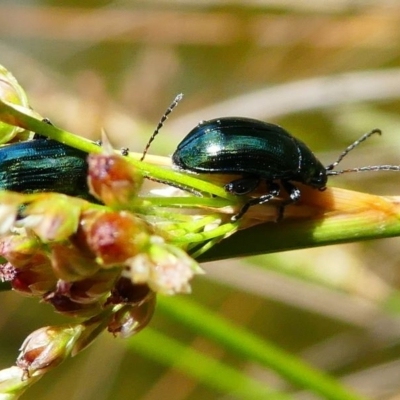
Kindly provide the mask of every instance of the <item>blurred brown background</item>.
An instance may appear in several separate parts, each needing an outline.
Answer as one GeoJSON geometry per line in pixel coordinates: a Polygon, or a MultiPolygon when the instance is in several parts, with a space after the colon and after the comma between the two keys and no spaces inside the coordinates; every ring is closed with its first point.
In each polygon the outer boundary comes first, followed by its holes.
{"type": "MultiPolygon", "coordinates": [[[[253,117],[278,123],[310,145],[324,163],[329,163],[349,144],[363,133],[379,126],[385,134],[362,145],[345,162],[348,167],[372,164],[398,164],[400,159],[400,3],[394,0],[371,1],[319,0],[233,0],[63,1],[22,1],[2,0],[0,4],[0,63],[12,71],[27,92],[33,108],[67,130],[97,140],[103,127],[115,146],[140,152],[167,106],[178,92],[184,92],[184,99],[172,115],[151,149],[153,154],[168,155],[191,128],[202,119],[233,115],[253,117]]],[[[320,248],[205,265],[208,275],[194,280],[192,298],[316,365],[342,377],[344,381],[373,399],[400,399],[400,326],[398,321],[399,239],[386,240],[320,248]]],[[[217,399],[219,395],[184,376],[126,351],[122,342],[104,334],[91,348],[41,380],[24,398],[57,399],[217,399]]],[[[1,295],[0,335],[1,347],[0,368],[12,364],[24,337],[35,328],[64,321],[47,307],[9,293],[1,295]]],[[[400,173],[372,173],[332,178],[329,184],[386,195],[400,195],[400,173]]],[[[229,359],[229,354],[217,354],[227,362],[266,382],[271,382],[267,371],[229,359]]],[[[152,326],[173,337],[185,337],[186,333],[156,313],[152,326]]],[[[186,337],[186,342],[212,355],[215,348],[200,338],[186,337]]]]}

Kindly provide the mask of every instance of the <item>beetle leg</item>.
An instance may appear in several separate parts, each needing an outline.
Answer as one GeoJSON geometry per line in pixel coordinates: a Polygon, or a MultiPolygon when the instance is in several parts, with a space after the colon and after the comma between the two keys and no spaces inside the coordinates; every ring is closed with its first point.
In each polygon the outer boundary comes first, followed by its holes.
{"type": "Polygon", "coordinates": [[[128,156],[129,154],[129,148],[121,148],[120,151],[122,156],[128,156]]]}
{"type": "Polygon", "coordinates": [[[232,221],[236,221],[242,217],[248,210],[251,206],[258,205],[260,205],[266,203],[270,200],[278,196],[280,192],[280,188],[278,184],[273,183],[269,183],[269,192],[257,198],[252,199],[243,205],[241,209],[238,214],[234,215],[231,219],[232,221]]]}
{"type": "Polygon", "coordinates": [[[282,203],[279,208],[278,214],[277,221],[278,222],[283,219],[284,214],[284,210],[287,205],[297,202],[300,199],[301,195],[300,189],[299,189],[294,185],[291,183],[287,181],[281,181],[282,186],[289,195],[289,199],[283,202],[282,203]]]}
{"type": "Polygon", "coordinates": [[[301,195],[300,189],[299,189],[294,185],[291,183],[287,181],[281,181],[281,183],[286,192],[289,194],[289,199],[286,201],[288,202],[287,204],[295,203],[296,202],[300,199],[301,195]]]}
{"type": "Polygon", "coordinates": [[[42,119],[42,123],[43,122],[49,125],[53,126],[53,125],[49,118],[46,117],[42,119]]]}
{"type": "Polygon", "coordinates": [[[256,176],[246,176],[232,181],[224,186],[225,191],[231,194],[236,195],[245,195],[255,190],[258,186],[260,182],[260,178],[256,176]]]}

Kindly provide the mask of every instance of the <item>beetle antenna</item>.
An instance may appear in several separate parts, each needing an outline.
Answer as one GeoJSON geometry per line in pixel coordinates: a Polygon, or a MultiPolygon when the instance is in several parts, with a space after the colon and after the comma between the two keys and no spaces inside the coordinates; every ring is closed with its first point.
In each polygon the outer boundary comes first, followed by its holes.
{"type": "Polygon", "coordinates": [[[400,171],[400,165],[379,165],[377,166],[368,166],[355,168],[347,169],[339,171],[329,171],[328,170],[327,175],[339,175],[344,173],[353,172],[358,172],[379,171],[400,171]]]}
{"type": "MultiPolygon", "coordinates": [[[[335,162],[325,167],[326,171],[332,171],[343,159],[346,155],[361,143],[368,139],[368,138],[374,134],[379,134],[380,136],[383,132],[379,129],[374,129],[367,133],[366,133],[357,140],[350,145],[343,151],[335,162]]],[[[338,172],[340,173],[353,171],[354,170],[346,170],[338,172]]],[[[328,175],[338,175],[333,173],[332,173],[328,173],[328,175]]],[[[355,168],[354,171],[357,170],[355,168]]],[[[360,171],[363,169],[359,169],[360,171]]]]}
{"type": "Polygon", "coordinates": [[[173,101],[169,106],[163,115],[158,124],[156,128],[150,138],[145,148],[142,156],[140,160],[141,161],[143,161],[149,149],[151,144],[163,126],[164,123],[167,119],[169,115],[182,99],[183,98],[183,94],[181,93],[177,95],[173,101]]]}

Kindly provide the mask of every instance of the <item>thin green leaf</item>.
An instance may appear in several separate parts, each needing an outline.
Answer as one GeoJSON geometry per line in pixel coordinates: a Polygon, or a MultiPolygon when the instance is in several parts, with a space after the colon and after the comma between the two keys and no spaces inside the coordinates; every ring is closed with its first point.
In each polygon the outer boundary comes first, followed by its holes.
{"type": "Polygon", "coordinates": [[[250,378],[245,375],[215,359],[211,358],[164,335],[148,327],[144,332],[129,341],[129,348],[134,351],[165,365],[179,370],[183,373],[192,377],[202,384],[212,389],[217,390],[225,394],[230,395],[243,399],[255,399],[288,400],[292,397],[273,390],[255,380],[250,378]]]}
{"type": "Polygon", "coordinates": [[[302,388],[311,390],[329,400],[361,400],[362,397],[345,388],[335,379],[311,367],[297,358],[285,352],[274,345],[263,340],[248,331],[229,322],[218,315],[185,298],[159,298],[158,306],[160,310],[171,318],[188,327],[197,333],[215,341],[228,350],[250,361],[257,362],[264,366],[272,369],[290,382],[302,388]]]}

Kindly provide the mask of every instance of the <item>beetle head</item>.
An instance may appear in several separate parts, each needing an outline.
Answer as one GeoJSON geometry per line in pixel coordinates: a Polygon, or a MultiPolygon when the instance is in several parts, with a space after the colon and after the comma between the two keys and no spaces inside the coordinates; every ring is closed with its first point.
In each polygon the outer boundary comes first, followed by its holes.
{"type": "Polygon", "coordinates": [[[303,183],[317,189],[323,190],[325,188],[327,181],[328,176],[327,178],[326,169],[316,168],[314,169],[313,169],[312,173],[307,176],[307,179],[304,180],[303,183]]]}

